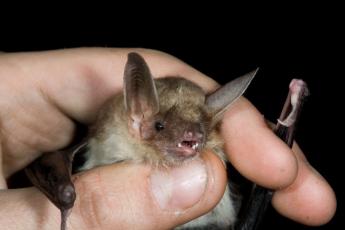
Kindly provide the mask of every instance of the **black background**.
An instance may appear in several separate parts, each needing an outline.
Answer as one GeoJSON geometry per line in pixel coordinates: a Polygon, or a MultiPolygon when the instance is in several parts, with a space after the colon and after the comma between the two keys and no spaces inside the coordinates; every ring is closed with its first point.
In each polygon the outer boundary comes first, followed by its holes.
{"type": "Polygon", "coordinates": [[[149,22],[138,20],[134,23],[127,18],[107,18],[105,23],[94,22],[91,14],[88,21],[72,21],[68,28],[52,22],[44,23],[44,16],[27,25],[22,24],[25,19],[2,30],[1,36],[0,49],[7,52],[44,50],[79,47],[141,47],[161,50],[172,54],[221,83],[225,83],[234,78],[259,67],[259,73],[246,95],[265,117],[273,121],[278,117],[287,93],[289,81],[293,78],[302,78],[308,83],[311,94],[305,106],[296,137],[311,164],[327,179],[336,192],[338,203],[338,210],[335,217],[327,225],[314,228],[303,226],[281,217],[270,209],[261,229],[284,229],[342,229],[344,220],[344,191],[342,187],[341,156],[344,152],[338,131],[342,131],[343,116],[341,112],[343,93],[340,88],[343,72],[339,71],[344,63],[341,50],[340,27],[337,27],[337,19],[326,17],[322,11],[318,11],[302,22],[292,13],[287,13],[281,18],[278,11],[265,20],[260,20],[265,15],[259,12],[247,23],[243,20],[248,16],[244,14],[238,17],[229,18],[227,13],[221,12],[215,17],[200,12],[198,19],[191,15],[186,21],[175,19],[180,17],[179,12],[169,15],[156,15],[149,22]],[[165,21],[166,17],[174,19],[170,23],[165,21]]]}

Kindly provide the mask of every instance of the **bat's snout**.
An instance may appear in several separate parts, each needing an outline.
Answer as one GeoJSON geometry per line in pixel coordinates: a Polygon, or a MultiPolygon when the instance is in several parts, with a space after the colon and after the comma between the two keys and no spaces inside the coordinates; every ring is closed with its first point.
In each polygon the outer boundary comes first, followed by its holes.
{"type": "Polygon", "coordinates": [[[204,136],[201,132],[188,130],[184,132],[183,137],[176,145],[175,152],[176,155],[181,158],[189,158],[194,156],[199,152],[202,147],[203,143],[203,136],[204,136]]]}

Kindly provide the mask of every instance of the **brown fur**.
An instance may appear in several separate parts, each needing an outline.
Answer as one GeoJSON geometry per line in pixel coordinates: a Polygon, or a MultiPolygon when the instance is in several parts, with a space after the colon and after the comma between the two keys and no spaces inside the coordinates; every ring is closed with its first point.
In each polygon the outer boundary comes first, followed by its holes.
{"type": "MultiPolygon", "coordinates": [[[[150,131],[154,133],[148,140],[139,140],[132,135],[128,127],[128,117],[124,108],[124,101],[122,93],[116,95],[106,103],[100,112],[97,120],[90,130],[90,149],[92,153],[88,157],[89,161],[95,158],[102,158],[102,163],[104,159],[104,154],[112,159],[109,163],[126,160],[132,160],[150,163],[154,165],[168,165],[181,164],[182,160],[162,154],[164,146],[175,144],[187,128],[196,129],[200,130],[204,135],[204,142],[202,147],[212,149],[222,147],[222,142],[215,130],[209,130],[208,124],[211,118],[208,114],[204,104],[205,100],[205,94],[202,89],[190,81],[177,77],[168,77],[155,80],[159,101],[160,111],[155,117],[155,119],[165,121],[165,130],[160,133],[155,132],[153,125],[150,131]],[[114,149],[106,147],[108,143],[111,145],[119,146],[123,153],[119,154],[114,149]],[[95,143],[99,146],[97,150],[93,148],[95,143]],[[135,149],[135,157],[131,152],[135,149]],[[112,135],[113,140],[108,139],[112,135]]],[[[95,165],[100,165],[97,163],[92,163],[88,168],[95,165]]]]}

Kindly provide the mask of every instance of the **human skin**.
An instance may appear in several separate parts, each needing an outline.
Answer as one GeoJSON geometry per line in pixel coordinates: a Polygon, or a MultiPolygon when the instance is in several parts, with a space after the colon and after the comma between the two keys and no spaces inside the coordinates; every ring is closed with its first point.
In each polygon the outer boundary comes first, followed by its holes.
{"type": "MultiPolygon", "coordinates": [[[[1,146],[0,157],[0,186],[4,189],[0,191],[0,224],[10,229],[58,229],[60,218],[59,211],[35,188],[7,189],[5,179],[24,167],[42,153],[62,148],[70,142],[76,127],[71,119],[87,124],[94,120],[99,109],[106,100],[122,89],[122,75],[128,52],[137,51],[145,58],[154,76],[179,75],[193,81],[209,92],[218,87],[217,83],[203,74],[170,55],[158,51],[142,49],[114,49],[83,48],[75,49],[26,53],[0,53],[0,135],[1,146]]],[[[201,215],[214,207],[221,197],[226,184],[226,172],[221,162],[212,152],[206,152],[203,157],[203,163],[195,163],[185,170],[186,180],[191,180],[188,175],[203,168],[207,175],[203,193],[195,193],[195,189],[200,189],[200,184],[196,184],[189,192],[199,197],[177,197],[173,207],[165,207],[163,211],[153,189],[156,171],[148,165],[124,163],[100,167],[74,176],[74,180],[78,196],[72,213],[68,221],[69,229],[110,229],[115,226],[121,229],[168,229],[201,215]],[[186,210],[177,214],[174,210],[176,205],[186,210]]],[[[230,161],[242,175],[258,184],[277,190],[272,201],[273,206],[283,215],[296,221],[310,225],[320,225],[329,221],[334,214],[336,207],[336,201],[334,193],[330,186],[307,161],[299,147],[295,143],[292,151],[275,136],[264,120],[262,116],[248,100],[241,98],[226,112],[221,129],[225,142],[225,149],[230,161]]],[[[177,182],[176,189],[185,189],[177,182]]]]}

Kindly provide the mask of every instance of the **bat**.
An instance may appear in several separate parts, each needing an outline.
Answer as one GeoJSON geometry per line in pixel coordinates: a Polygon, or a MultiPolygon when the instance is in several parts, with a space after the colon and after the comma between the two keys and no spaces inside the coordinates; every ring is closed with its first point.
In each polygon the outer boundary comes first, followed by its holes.
{"type": "MultiPolygon", "coordinates": [[[[86,161],[78,170],[87,170],[97,166],[124,161],[128,161],[165,167],[177,167],[189,161],[200,157],[204,149],[211,149],[225,162],[227,161],[223,150],[223,142],[219,134],[219,125],[225,112],[245,91],[256,74],[258,69],[244,75],[226,84],[210,94],[206,94],[198,85],[181,77],[170,76],[153,80],[149,67],[143,58],[138,53],[129,53],[124,73],[124,90],[110,99],[101,109],[95,122],[90,126],[87,137],[75,146],[62,150],[43,155],[26,168],[27,175],[34,185],[40,189],[61,211],[61,230],[66,229],[66,221],[76,196],[71,178],[71,172],[74,155],[82,149],[86,149],[84,156],[86,161]]],[[[208,213],[177,228],[178,229],[207,229],[211,227],[216,229],[251,229],[240,223],[238,228],[235,226],[237,213],[235,202],[230,187],[228,186],[223,197],[216,207],[208,213]]],[[[295,115],[281,118],[278,123],[281,127],[294,126],[300,106],[298,102],[292,111],[295,115]]],[[[253,215],[259,216],[260,212],[256,211],[247,219],[257,219],[253,215]]],[[[250,210],[257,210],[256,206],[249,203],[250,210]]],[[[288,128],[289,139],[294,129],[288,128]]],[[[268,197],[260,205],[264,205],[270,201],[268,197]]],[[[262,188],[265,194],[271,194],[271,191],[262,188]]],[[[287,105],[283,116],[290,111],[287,105]]],[[[291,96],[295,101],[299,101],[295,96],[291,96]]],[[[253,191],[260,187],[256,186],[253,191]]]]}

